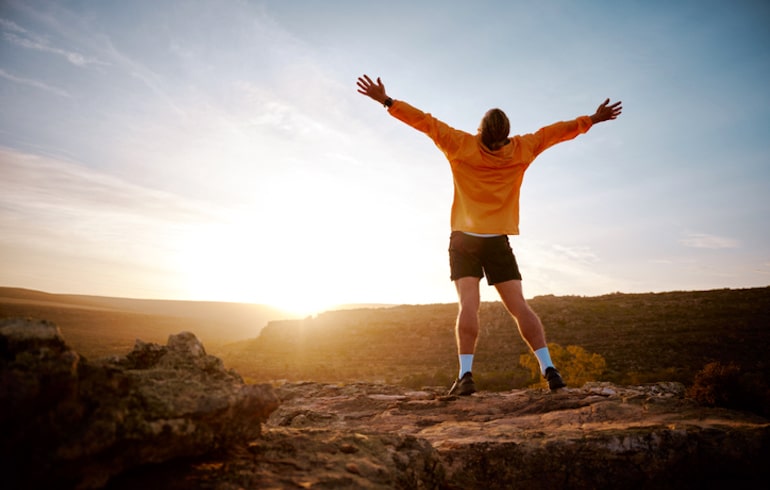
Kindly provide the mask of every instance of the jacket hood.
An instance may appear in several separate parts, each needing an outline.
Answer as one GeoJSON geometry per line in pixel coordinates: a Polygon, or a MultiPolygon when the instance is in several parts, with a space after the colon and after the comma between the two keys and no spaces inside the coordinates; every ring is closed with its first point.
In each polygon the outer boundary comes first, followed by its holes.
{"type": "Polygon", "coordinates": [[[494,165],[499,166],[510,165],[514,152],[514,142],[511,137],[508,139],[508,143],[496,150],[490,150],[487,146],[482,143],[481,134],[476,134],[476,142],[485,161],[494,165]]]}

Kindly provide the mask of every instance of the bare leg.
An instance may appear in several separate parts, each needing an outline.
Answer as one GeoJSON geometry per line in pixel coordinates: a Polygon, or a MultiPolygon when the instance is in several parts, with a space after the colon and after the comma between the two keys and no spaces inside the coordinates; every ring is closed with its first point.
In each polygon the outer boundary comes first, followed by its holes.
{"type": "Polygon", "coordinates": [[[456,337],[458,354],[474,354],[479,331],[479,323],[478,314],[480,303],[480,298],[479,285],[480,279],[475,277],[464,277],[455,281],[458,297],[459,309],[456,324],[456,337]]]}
{"type": "Polygon", "coordinates": [[[546,347],[545,335],[543,326],[538,316],[530,307],[524,298],[523,294],[522,285],[520,280],[512,280],[501,283],[494,284],[505,306],[511,315],[516,319],[521,336],[529,346],[533,352],[541,348],[546,347]]]}
{"type": "Polygon", "coordinates": [[[551,390],[557,390],[566,386],[560,374],[553,366],[547,347],[543,325],[536,313],[530,308],[523,296],[521,281],[516,279],[495,285],[505,306],[517,322],[521,335],[537,358],[541,372],[545,377],[551,390]]]}

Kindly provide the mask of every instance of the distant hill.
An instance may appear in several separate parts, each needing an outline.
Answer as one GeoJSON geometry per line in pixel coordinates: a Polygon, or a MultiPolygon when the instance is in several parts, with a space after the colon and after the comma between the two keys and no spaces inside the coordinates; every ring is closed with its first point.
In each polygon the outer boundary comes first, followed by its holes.
{"type": "Polygon", "coordinates": [[[293,318],[291,314],[265,305],[236,303],[133,299],[81,295],[54,294],[28,289],[0,287],[0,317],[16,316],[41,318],[55,322],[60,326],[66,339],[79,351],[88,355],[98,356],[130,349],[136,339],[164,343],[169,335],[185,330],[194,331],[207,347],[255,337],[269,321],[282,319],[293,318]]]}
{"type": "MultiPolygon", "coordinates": [[[[639,294],[613,294],[595,297],[538,296],[529,302],[544,322],[549,342],[565,347],[574,345],[602,356],[608,364],[602,380],[625,384],[665,381],[692,382],[694,375],[710,362],[736,363],[770,381],[770,365],[767,361],[767,348],[770,344],[770,287],[749,289],[639,294]]],[[[251,380],[378,381],[419,384],[449,384],[456,374],[457,364],[454,335],[456,304],[442,304],[327,312],[314,318],[270,322],[258,338],[222,347],[220,353],[226,363],[251,380]]],[[[535,380],[519,363],[519,356],[529,353],[513,322],[500,302],[482,303],[480,314],[481,331],[474,368],[477,384],[502,388],[521,387],[535,380]]]]}
{"type": "MultiPolygon", "coordinates": [[[[66,339],[79,353],[92,357],[128,352],[137,338],[150,342],[165,343],[169,334],[190,330],[200,337],[210,354],[217,355],[251,381],[306,380],[329,382],[360,381],[382,381],[412,385],[450,384],[457,371],[454,331],[456,304],[382,306],[332,311],[301,319],[291,318],[288,314],[262,305],[207,302],[144,300],[54,294],[15,288],[0,288],[0,317],[17,316],[47,319],[59,324],[66,339]]],[[[734,363],[770,382],[770,364],[766,360],[770,337],[770,287],[745,289],[634,294],[612,294],[594,297],[564,296],[538,296],[529,301],[545,325],[549,343],[580,347],[607,360],[602,380],[625,384],[665,381],[692,382],[694,375],[710,362],[734,363]]],[[[473,374],[482,389],[523,387],[534,381],[528,371],[519,365],[519,356],[529,353],[515,325],[500,302],[483,302],[480,312],[481,331],[473,374]]]]}

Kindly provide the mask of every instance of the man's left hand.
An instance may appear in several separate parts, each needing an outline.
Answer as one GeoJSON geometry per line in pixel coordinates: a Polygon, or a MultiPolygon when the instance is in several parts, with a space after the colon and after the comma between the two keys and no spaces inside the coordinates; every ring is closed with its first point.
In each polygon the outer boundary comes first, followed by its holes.
{"type": "Polygon", "coordinates": [[[622,102],[618,101],[613,104],[609,105],[610,99],[608,98],[599,106],[594,114],[590,116],[593,123],[595,124],[599,122],[616,119],[622,113],[622,102]]]}

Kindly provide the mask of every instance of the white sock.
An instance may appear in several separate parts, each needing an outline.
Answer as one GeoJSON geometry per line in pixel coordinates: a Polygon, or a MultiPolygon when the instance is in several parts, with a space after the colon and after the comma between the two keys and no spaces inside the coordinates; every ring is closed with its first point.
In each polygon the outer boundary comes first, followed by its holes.
{"type": "Polygon", "coordinates": [[[462,377],[466,372],[472,371],[473,354],[460,354],[459,357],[460,367],[458,379],[462,377]]]}
{"type": "Polygon", "coordinates": [[[553,363],[550,356],[549,351],[547,347],[544,347],[534,351],[534,353],[538,361],[540,366],[541,374],[545,375],[545,370],[549,367],[553,367],[553,363]]]}

